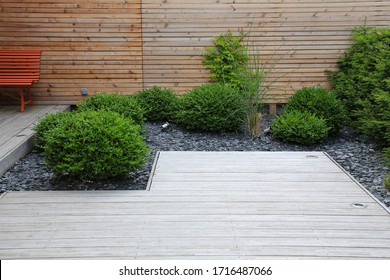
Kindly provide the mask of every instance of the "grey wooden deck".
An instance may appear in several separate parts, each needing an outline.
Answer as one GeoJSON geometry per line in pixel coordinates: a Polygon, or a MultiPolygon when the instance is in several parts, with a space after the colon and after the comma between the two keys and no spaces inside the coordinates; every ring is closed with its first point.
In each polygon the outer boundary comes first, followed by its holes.
{"type": "Polygon", "coordinates": [[[0,176],[18,160],[29,152],[33,146],[33,133],[32,129],[37,120],[47,114],[66,110],[70,106],[58,105],[49,105],[47,106],[26,106],[25,112],[20,112],[20,106],[0,106],[0,176]]]}
{"type": "Polygon", "coordinates": [[[160,152],[149,191],[118,191],[40,192],[8,193],[0,199],[0,259],[49,259],[53,258],[90,259],[372,259],[390,259],[390,216],[388,211],[333,162],[326,154],[319,152],[160,152]],[[362,203],[367,206],[361,209],[352,207],[352,203],[362,203]]]}

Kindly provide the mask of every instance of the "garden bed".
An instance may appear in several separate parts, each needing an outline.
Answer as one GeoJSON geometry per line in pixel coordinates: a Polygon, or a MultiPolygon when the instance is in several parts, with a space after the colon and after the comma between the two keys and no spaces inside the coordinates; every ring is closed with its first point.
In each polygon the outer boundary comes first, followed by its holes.
{"type": "MultiPolygon", "coordinates": [[[[242,132],[236,133],[214,134],[189,132],[171,123],[166,129],[162,128],[163,123],[149,123],[145,124],[145,136],[147,144],[153,150],[146,166],[133,174],[131,179],[118,181],[84,182],[74,182],[65,176],[54,179],[53,174],[46,166],[43,157],[34,150],[19,162],[0,179],[0,192],[11,191],[43,191],[66,190],[124,190],[145,189],[149,176],[155,152],[159,151],[325,151],[381,201],[390,207],[390,193],[383,188],[383,178],[387,170],[382,164],[382,160],[379,150],[373,145],[366,141],[350,128],[343,128],[338,136],[329,138],[326,142],[312,146],[306,146],[284,143],[274,140],[270,134],[264,134],[259,138],[252,140],[242,132]]],[[[264,119],[264,128],[269,125],[269,118],[264,119]]]]}

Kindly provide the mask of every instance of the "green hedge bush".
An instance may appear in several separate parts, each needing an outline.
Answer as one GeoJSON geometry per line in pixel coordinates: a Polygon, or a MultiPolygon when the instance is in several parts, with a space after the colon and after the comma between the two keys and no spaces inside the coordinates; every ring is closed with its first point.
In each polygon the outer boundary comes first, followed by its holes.
{"type": "Polygon", "coordinates": [[[359,110],[355,111],[355,116],[357,117],[354,123],[360,132],[361,132],[369,139],[377,144],[382,147],[390,147],[390,91],[386,93],[384,92],[373,93],[371,100],[362,100],[358,103],[363,107],[359,110]]]}
{"type": "Polygon", "coordinates": [[[44,134],[45,142],[43,154],[48,165],[52,168],[56,175],[67,174],[74,178],[88,180],[99,180],[116,177],[127,177],[131,171],[133,171],[140,167],[145,163],[148,149],[143,139],[140,134],[140,126],[135,124],[132,120],[124,117],[114,112],[101,110],[99,111],[82,111],[74,113],[68,118],[61,119],[57,126],[51,129],[44,134]]]}
{"type": "Polygon", "coordinates": [[[46,133],[59,126],[60,124],[68,119],[73,117],[73,113],[69,111],[63,111],[65,112],[60,112],[52,114],[47,115],[43,118],[39,120],[39,122],[35,125],[33,129],[35,132],[35,146],[41,149],[43,149],[46,143],[45,138],[46,133]]]}
{"type": "MultiPolygon", "coordinates": [[[[384,28],[368,27],[367,26],[355,28],[352,33],[353,43],[343,56],[338,61],[338,70],[333,72],[329,71],[327,72],[334,91],[339,98],[343,100],[353,122],[354,127],[358,129],[367,138],[373,141],[383,148],[390,147],[390,38],[390,28],[384,28]]],[[[390,161],[389,153],[385,153],[387,162],[390,161]]]]}
{"type": "Polygon", "coordinates": [[[305,145],[312,145],[320,142],[325,140],[328,136],[328,132],[330,129],[327,125],[325,120],[309,112],[303,112],[296,110],[291,110],[285,112],[274,120],[271,125],[271,130],[274,137],[281,140],[285,142],[293,142],[305,145]]]}
{"type": "Polygon", "coordinates": [[[188,129],[193,130],[213,132],[221,132],[234,131],[240,128],[243,123],[243,119],[242,108],[239,94],[237,94],[235,90],[228,86],[221,84],[205,84],[205,85],[195,88],[179,99],[180,108],[177,114],[176,119],[177,123],[188,129]]]}
{"type": "Polygon", "coordinates": [[[155,87],[148,89],[143,90],[138,92],[136,96],[138,101],[144,110],[144,115],[147,121],[163,121],[172,120],[176,114],[177,108],[177,97],[174,92],[170,89],[166,89],[159,87],[155,87]]]}
{"type": "Polygon", "coordinates": [[[289,99],[286,106],[285,110],[288,111],[292,110],[307,111],[312,113],[319,117],[323,118],[326,122],[330,129],[329,133],[334,134],[338,133],[341,127],[346,123],[347,119],[347,114],[342,102],[330,91],[326,89],[319,87],[304,87],[296,91],[289,99]]]}
{"type": "Polygon", "coordinates": [[[360,103],[361,100],[373,100],[373,93],[386,92],[390,92],[390,28],[382,28],[368,27],[364,26],[355,28],[352,33],[353,44],[338,61],[338,71],[327,71],[330,81],[337,96],[343,100],[349,112],[354,116],[355,111],[364,108],[365,104],[360,103]]]}
{"type": "Polygon", "coordinates": [[[91,110],[106,110],[119,113],[128,118],[131,118],[136,124],[142,125],[144,121],[144,113],[142,108],[134,96],[123,95],[115,94],[102,93],[98,93],[88,98],[81,103],[77,105],[78,110],[82,111],[91,110]]]}

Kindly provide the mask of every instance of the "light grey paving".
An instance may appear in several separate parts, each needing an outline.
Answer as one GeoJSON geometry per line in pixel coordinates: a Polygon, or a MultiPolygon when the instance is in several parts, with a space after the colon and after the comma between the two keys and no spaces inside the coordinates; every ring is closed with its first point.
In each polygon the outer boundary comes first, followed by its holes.
{"type": "Polygon", "coordinates": [[[152,178],[150,191],[116,191],[38,192],[7,193],[0,200],[0,259],[219,259],[390,259],[390,215],[386,208],[368,193],[324,153],[320,152],[159,152],[152,178]],[[354,203],[364,204],[365,208],[353,208],[354,203]]]}
{"type": "Polygon", "coordinates": [[[36,122],[47,114],[66,110],[70,107],[66,105],[31,106],[27,105],[24,112],[20,112],[20,106],[0,106],[0,176],[4,174],[15,162],[27,154],[33,146],[33,137],[34,133],[32,129],[36,122]]]}

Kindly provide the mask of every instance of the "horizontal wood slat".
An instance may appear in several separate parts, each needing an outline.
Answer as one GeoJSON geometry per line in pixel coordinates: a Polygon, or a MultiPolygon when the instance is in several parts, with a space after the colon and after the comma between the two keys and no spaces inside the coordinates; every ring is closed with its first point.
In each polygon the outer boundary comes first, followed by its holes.
{"type": "Polygon", "coordinates": [[[280,58],[275,66],[276,78],[279,74],[284,77],[278,80],[277,88],[268,94],[267,100],[285,101],[299,87],[319,85],[329,86],[324,70],[334,70],[338,59],[350,45],[350,35],[353,28],[364,24],[381,27],[390,26],[390,2],[377,0],[340,0],[273,0],[269,1],[251,0],[100,0],[22,0],[18,1],[0,0],[0,49],[42,49],[42,55],[40,84],[31,88],[39,103],[44,104],[57,102],[67,104],[76,103],[83,99],[79,89],[87,87],[90,93],[104,91],[131,94],[141,89],[158,85],[172,88],[180,94],[209,81],[208,72],[201,63],[205,47],[212,45],[214,36],[230,31],[237,34],[241,29],[249,33],[248,42],[259,48],[264,59],[274,54],[280,58]]]}
{"type": "Polygon", "coordinates": [[[297,89],[303,86],[312,86],[316,85],[329,86],[323,70],[335,68],[336,62],[350,44],[350,34],[353,27],[363,25],[365,21],[367,25],[386,26],[390,25],[390,2],[378,1],[324,1],[308,0],[304,1],[290,0],[279,1],[239,0],[201,0],[196,2],[188,0],[143,0],[143,24],[144,72],[144,86],[148,87],[158,84],[164,86],[173,86],[181,91],[189,90],[193,86],[208,82],[207,72],[203,72],[202,57],[206,47],[212,45],[214,36],[231,31],[236,34],[241,30],[249,32],[248,43],[261,48],[260,53],[266,58],[273,54],[280,58],[276,63],[274,77],[282,75],[277,84],[277,90],[273,90],[267,98],[271,100],[284,100],[297,89]],[[159,75],[159,69],[163,74],[159,75]]]}
{"type": "Polygon", "coordinates": [[[326,154],[319,152],[160,152],[151,175],[150,191],[75,191],[9,192],[0,199],[0,259],[8,259],[111,258],[118,259],[231,259],[323,259],[390,259],[390,218],[389,211],[339,167],[326,154]],[[365,204],[365,208],[353,208],[352,204],[357,202],[365,204]],[[225,180],[226,173],[235,180],[225,180]],[[279,179],[288,174],[288,180],[279,179]],[[277,171],[277,177],[271,170],[277,171]]]}
{"type": "Polygon", "coordinates": [[[82,99],[81,88],[88,88],[90,94],[101,91],[131,93],[142,88],[142,77],[141,0],[124,1],[120,0],[83,0],[79,1],[71,0],[25,0],[21,1],[1,0],[0,5],[0,37],[1,43],[0,48],[25,49],[37,48],[42,50],[41,73],[40,83],[31,87],[38,104],[46,104],[50,102],[54,104],[66,104],[77,103],[82,99]]]}

